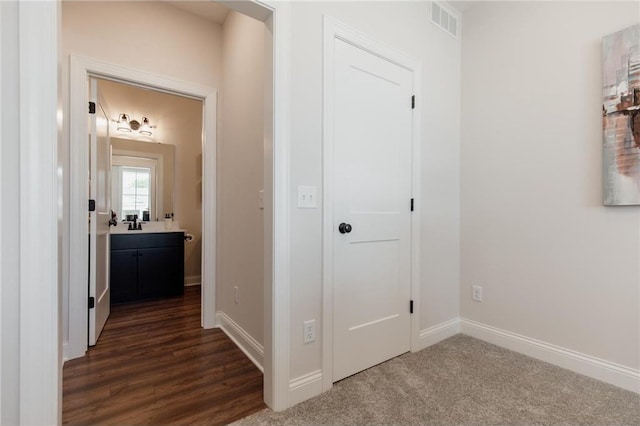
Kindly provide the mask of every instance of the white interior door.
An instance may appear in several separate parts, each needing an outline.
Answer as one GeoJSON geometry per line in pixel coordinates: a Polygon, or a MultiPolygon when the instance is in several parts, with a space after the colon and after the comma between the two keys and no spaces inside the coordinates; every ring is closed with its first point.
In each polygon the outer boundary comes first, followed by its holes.
{"type": "Polygon", "coordinates": [[[412,72],[395,64],[341,40],[335,38],[334,81],[334,137],[333,286],[333,381],[339,380],[410,350],[410,280],[411,254],[410,225],[412,156],[412,72]]]}
{"type": "Polygon", "coordinates": [[[90,81],[90,99],[95,105],[95,114],[89,114],[90,126],[90,198],[95,201],[95,211],[90,212],[89,217],[90,224],[89,253],[89,345],[94,346],[97,341],[110,313],[110,287],[109,283],[110,253],[110,241],[109,222],[111,218],[110,198],[111,194],[110,188],[111,150],[109,134],[109,113],[105,110],[106,104],[99,95],[97,82],[93,77],[90,81]]]}

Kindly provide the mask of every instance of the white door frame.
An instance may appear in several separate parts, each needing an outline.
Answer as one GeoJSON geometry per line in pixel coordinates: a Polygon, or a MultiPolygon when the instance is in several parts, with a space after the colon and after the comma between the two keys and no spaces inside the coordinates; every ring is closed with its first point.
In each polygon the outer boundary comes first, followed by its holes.
{"type": "MultiPolygon", "coordinates": [[[[333,225],[333,189],[334,175],[333,162],[334,144],[333,135],[334,121],[333,92],[335,85],[333,72],[335,63],[334,41],[338,39],[378,56],[412,72],[414,93],[420,95],[422,70],[420,62],[393,48],[372,40],[362,33],[331,17],[324,15],[323,44],[324,54],[323,67],[323,267],[322,280],[323,284],[322,315],[322,390],[326,391],[332,388],[333,382],[333,241],[334,234],[333,225]]],[[[414,302],[414,313],[411,318],[411,351],[418,350],[420,307],[420,190],[421,175],[420,98],[418,95],[413,112],[412,151],[412,192],[415,210],[411,215],[411,298],[414,302]]]]}
{"type": "MultiPolygon", "coordinates": [[[[60,324],[61,292],[58,276],[58,166],[57,161],[58,119],[58,55],[59,3],[53,1],[19,2],[13,7],[8,7],[10,24],[15,26],[18,37],[14,40],[3,40],[3,46],[11,53],[17,52],[17,63],[3,64],[10,73],[20,73],[19,86],[15,92],[4,93],[18,110],[19,123],[11,123],[10,135],[15,134],[15,141],[3,141],[3,152],[7,143],[9,156],[16,159],[20,182],[2,183],[16,188],[16,199],[20,213],[20,220],[15,225],[18,229],[14,248],[19,254],[18,265],[7,265],[17,278],[17,283],[10,283],[8,295],[15,301],[16,323],[10,326],[8,335],[2,334],[3,352],[7,343],[12,346],[6,350],[11,356],[13,344],[18,346],[19,362],[11,357],[2,366],[3,373],[12,368],[17,370],[17,382],[6,383],[3,375],[2,398],[18,405],[3,407],[3,417],[7,412],[11,423],[28,424],[55,424],[61,422],[61,328],[60,324]],[[19,148],[19,155],[15,155],[15,148],[19,148]]],[[[14,195],[3,187],[2,194],[14,195]]]]}
{"type": "Polygon", "coordinates": [[[215,262],[205,262],[204,259],[215,259],[216,193],[216,113],[217,93],[215,89],[184,82],[144,71],[117,65],[97,59],[70,55],[70,171],[70,224],[69,273],[69,340],[66,357],[70,359],[84,355],[87,349],[87,330],[88,292],[86,281],[88,274],[88,248],[86,242],[89,229],[86,218],[88,194],[88,146],[86,142],[89,129],[87,125],[87,106],[89,101],[87,83],[89,77],[101,77],[195,98],[203,101],[203,135],[202,148],[203,154],[202,259],[202,293],[201,326],[205,328],[215,327],[215,262]]]}
{"type": "MultiPolygon", "coordinates": [[[[272,76],[273,86],[272,99],[264,99],[271,104],[264,111],[272,111],[271,154],[272,185],[271,198],[273,211],[272,224],[271,259],[265,259],[271,266],[271,276],[265,280],[264,305],[264,320],[265,324],[264,341],[264,401],[273,410],[280,411],[290,407],[291,403],[289,396],[290,354],[289,318],[290,314],[290,224],[289,216],[291,191],[290,178],[290,129],[291,41],[291,2],[275,0],[252,0],[244,1],[232,0],[220,2],[237,11],[264,22],[266,27],[272,33],[272,69],[266,74],[272,76]]],[[[265,206],[269,205],[265,199],[265,206]]]]}

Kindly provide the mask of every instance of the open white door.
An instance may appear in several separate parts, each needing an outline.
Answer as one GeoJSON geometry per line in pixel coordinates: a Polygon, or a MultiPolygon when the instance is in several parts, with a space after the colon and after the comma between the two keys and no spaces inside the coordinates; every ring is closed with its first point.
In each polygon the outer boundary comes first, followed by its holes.
{"type": "Polygon", "coordinates": [[[95,202],[95,208],[89,215],[89,319],[89,346],[95,346],[110,313],[109,257],[110,251],[110,241],[109,222],[111,218],[110,198],[111,194],[110,188],[111,150],[109,132],[109,113],[105,111],[106,103],[99,97],[97,79],[91,78],[89,83],[91,108],[94,112],[89,114],[90,144],[90,199],[95,202]]]}
{"type": "Polygon", "coordinates": [[[334,110],[333,255],[333,381],[337,381],[410,350],[411,223],[410,219],[412,174],[412,107],[413,73],[407,69],[339,39],[335,39],[334,85],[333,102],[334,110]]]}

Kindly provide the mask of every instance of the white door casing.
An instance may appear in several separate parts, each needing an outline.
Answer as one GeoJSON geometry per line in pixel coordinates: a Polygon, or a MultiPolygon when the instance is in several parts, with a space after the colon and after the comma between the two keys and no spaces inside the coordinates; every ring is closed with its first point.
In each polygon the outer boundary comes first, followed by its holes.
{"type": "Polygon", "coordinates": [[[324,16],[324,113],[323,278],[323,391],[331,388],[333,382],[417,347],[419,324],[419,214],[411,213],[411,198],[415,207],[419,207],[420,154],[419,145],[419,108],[412,95],[420,92],[420,65],[400,52],[372,41],[365,36],[332,18],[324,16]],[[341,223],[351,224],[351,233],[340,233],[338,228],[341,223]],[[412,299],[416,316],[408,313],[412,299]]]}
{"type": "MultiPolygon", "coordinates": [[[[43,1],[39,2],[2,2],[2,32],[12,36],[3,38],[2,43],[4,82],[11,82],[13,86],[4,86],[3,99],[18,113],[10,115],[15,121],[4,127],[5,136],[15,136],[11,143],[4,138],[2,147],[5,167],[8,159],[15,161],[15,169],[19,180],[10,185],[17,192],[7,192],[4,187],[1,194],[15,195],[16,204],[3,207],[20,212],[20,220],[11,224],[19,230],[7,236],[13,241],[14,236],[17,265],[10,265],[15,285],[7,286],[19,292],[14,300],[16,304],[10,312],[15,312],[15,323],[2,325],[11,332],[2,335],[3,356],[3,368],[15,370],[10,375],[2,376],[1,399],[12,404],[3,407],[3,417],[8,414],[11,423],[36,425],[61,423],[62,382],[60,347],[61,328],[59,318],[61,294],[58,277],[58,222],[55,212],[59,211],[58,184],[59,174],[56,143],[58,136],[58,59],[60,54],[57,31],[60,20],[60,2],[43,1]],[[11,358],[18,350],[19,358],[11,358]]],[[[4,308],[7,304],[4,298],[8,293],[3,293],[4,308]]],[[[86,248],[87,235],[85,231],[84,242],[86,248]]],[[[83,138],[86,146],[87,131],[83,138]]]]}
{"type": "Polygon", "coordinates": [[[94,114],[89,114],[90,126],[90,170],[89,174],[90,190],[90,197],[95,203],[95,210],[89,213],[89,297],[94,299],[94,307],[89,306],[89,325],[88,346],[95,346],[99,337],[110,313],[110,285],[109,280],[110,258],[110,244],[109,221],[111,217],[111,192],[110,188],[111,180],[110,174],[111,168],[111,150],[109,132],[109,120],[110,116],[105,102],[98,92],[97,80],[93,77],[90,81],[90,98],[95,106],[94,114]]]}

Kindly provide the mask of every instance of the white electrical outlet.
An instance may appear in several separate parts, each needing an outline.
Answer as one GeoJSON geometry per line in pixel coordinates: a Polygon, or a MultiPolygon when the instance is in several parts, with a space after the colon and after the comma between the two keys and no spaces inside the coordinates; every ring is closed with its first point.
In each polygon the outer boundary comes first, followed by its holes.
{"type": "Polygon", "coordinates": [[[309,343],[315,341],[315,319],[311,320],[309,320],[304,322],[304,343],[309,343]]]}
{"type": "Polygon", "coordinates": [[[472,298],[473,300],[478,302],[482,302],[483,298],[482,291],[483,290],[481,286],[473,285],[472,288],[472,298]]]}
{"type": "Polygon", "coordinates": [[[239,292],[239,288],[238,286],[234,286],[235,293],[234,298],[234,302],[235,304],[239,304],[240,300],[239,292]]]}

